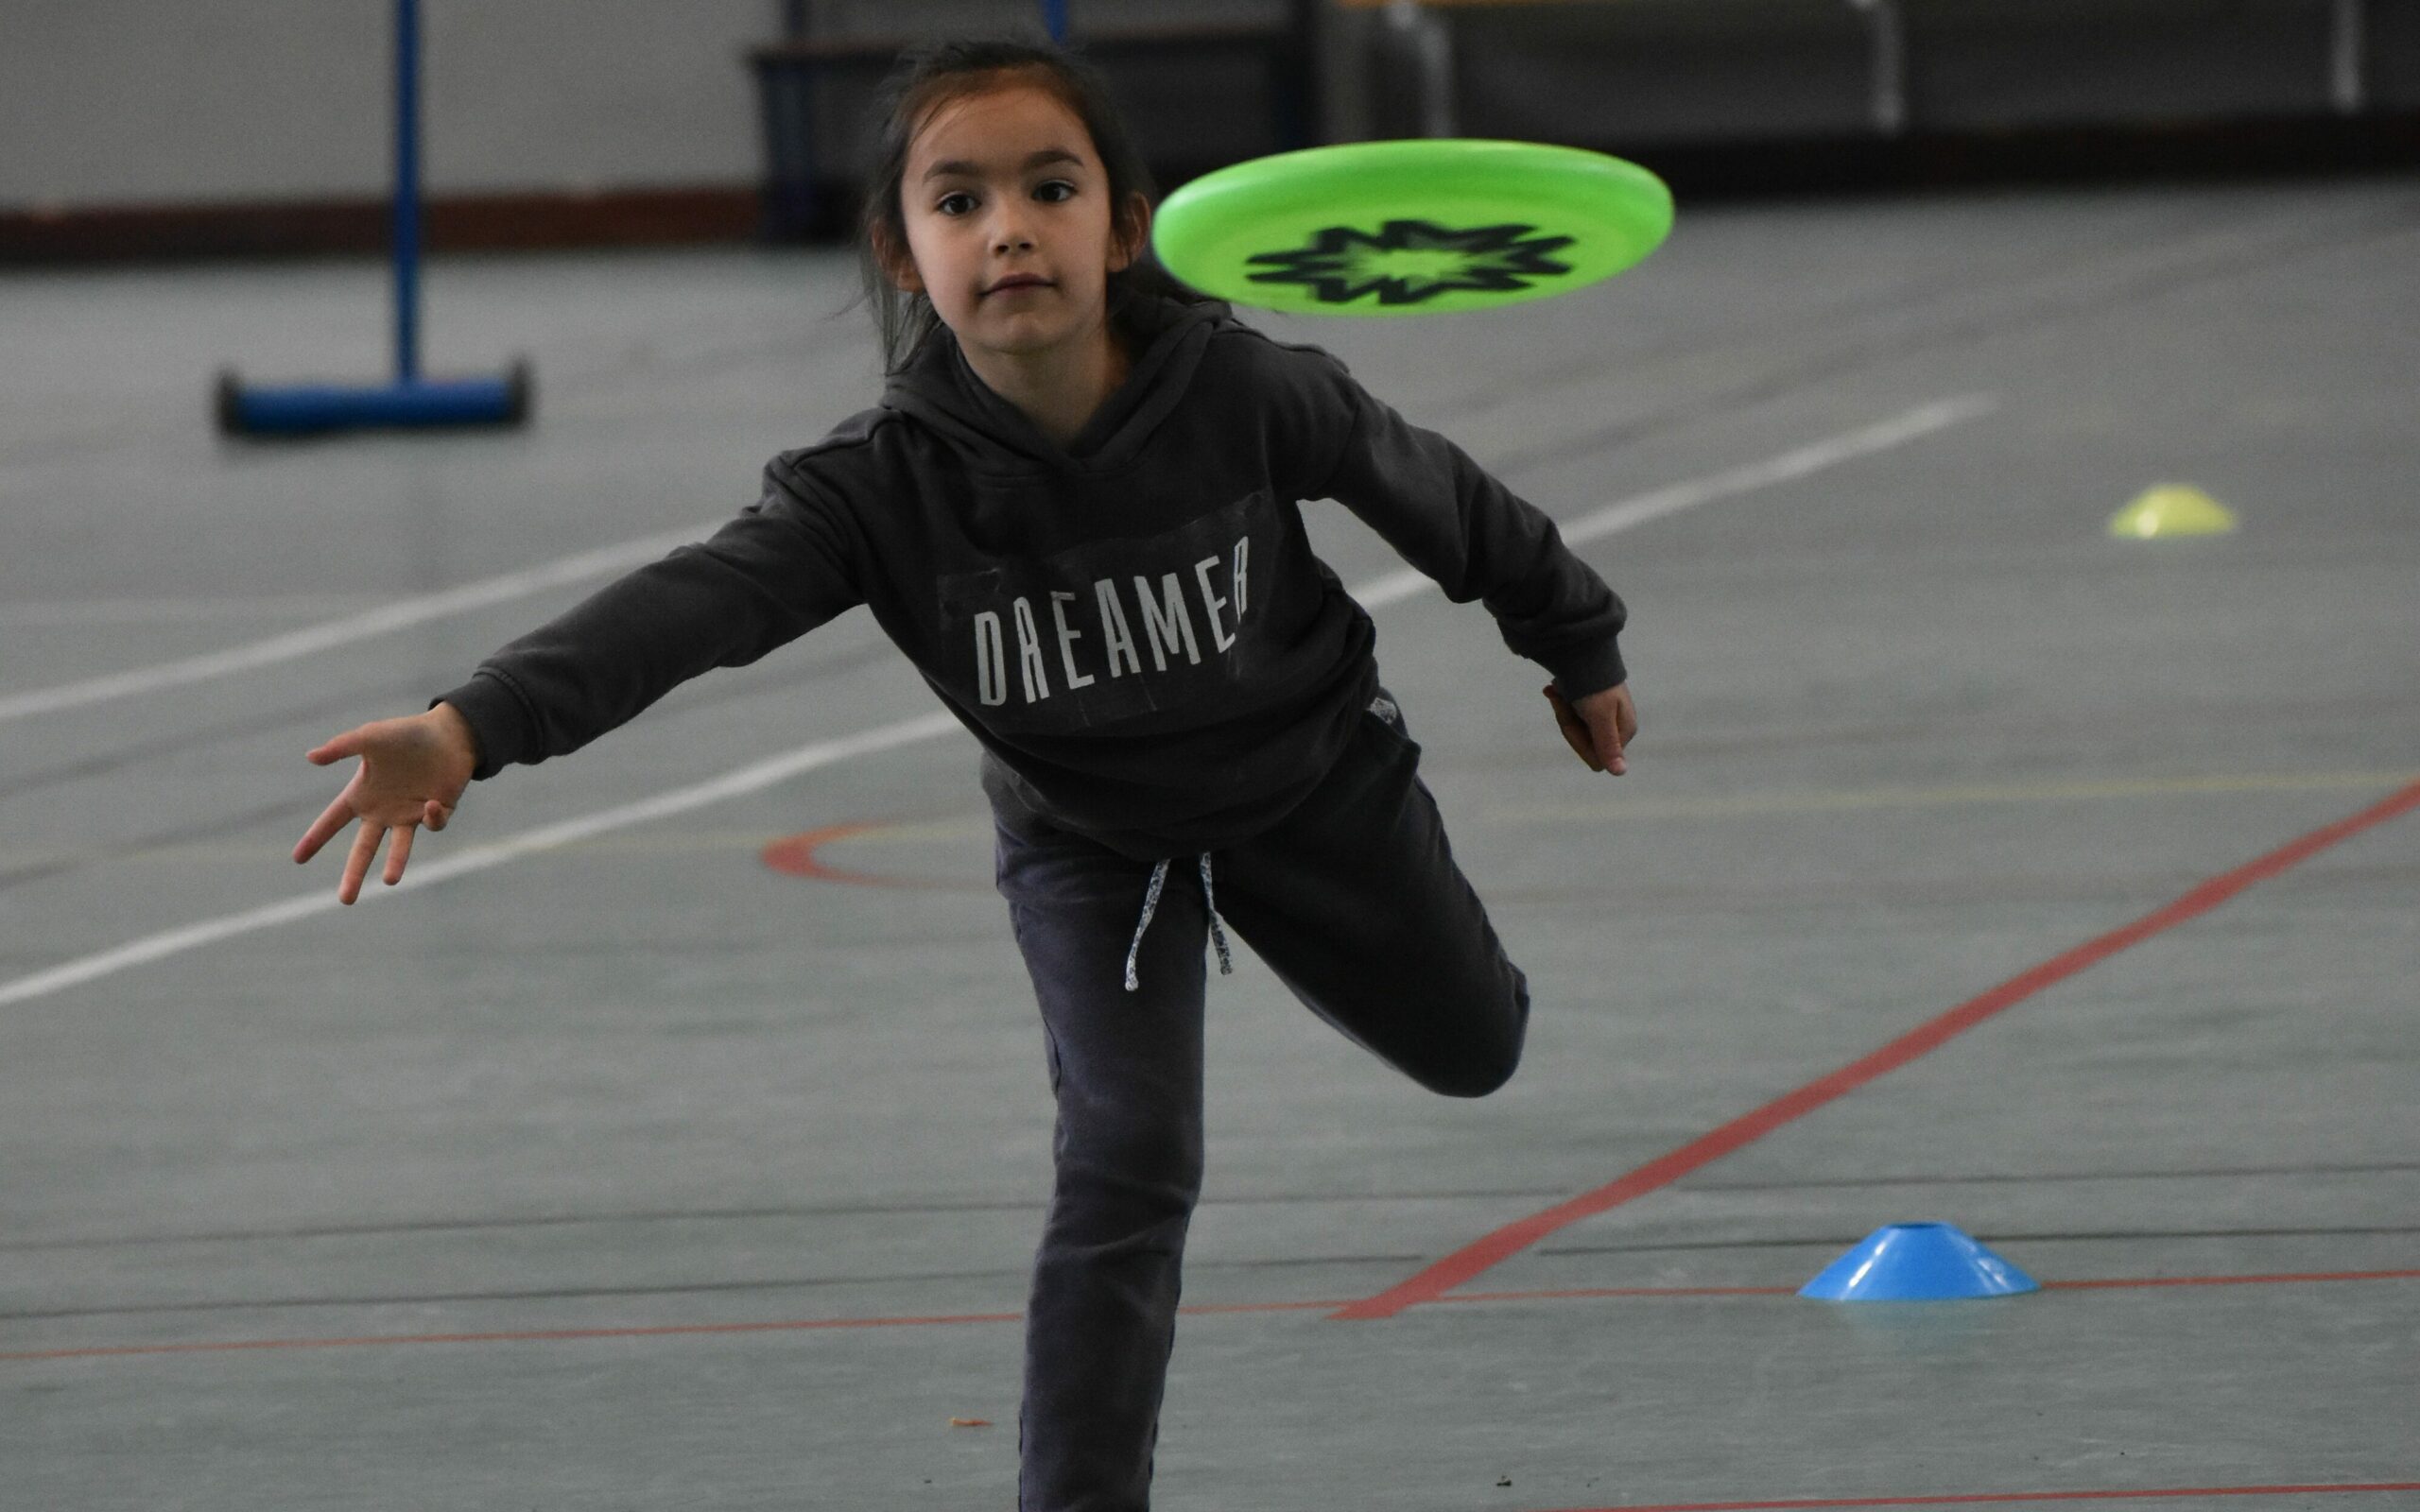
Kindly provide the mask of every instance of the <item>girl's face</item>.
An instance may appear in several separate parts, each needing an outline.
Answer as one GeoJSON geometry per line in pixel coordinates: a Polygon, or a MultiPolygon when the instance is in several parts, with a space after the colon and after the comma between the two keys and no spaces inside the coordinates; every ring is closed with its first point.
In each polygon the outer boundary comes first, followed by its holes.
{"type": "MultiPolygon", "coordinates": [[[[1006,355],[1030,356],[1105,336],[1106,279],[1133,261],[1141,239],[1118,237],[1105,170],[1081,119],[1044,87],[1015,83],[948,101],[927,117],[911,144],[900,189],[910,256],[886,258],[893,281],[906,291],[925,293],[962,345],[1006,355]]],[[[1131,214],[1139,230],[1148,228],[1149,206],[1138,194],[1131,214]]]]}

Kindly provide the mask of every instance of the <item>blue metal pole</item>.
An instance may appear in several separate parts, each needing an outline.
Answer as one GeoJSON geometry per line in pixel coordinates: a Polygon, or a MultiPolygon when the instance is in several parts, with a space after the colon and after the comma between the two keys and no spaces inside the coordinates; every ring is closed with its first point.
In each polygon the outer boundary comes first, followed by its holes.
{"type": "Polygon", "coordinates": [[[1065,44],[1068,34],[1067,0],[1041,0],[1045,25],[1049,36],[1055,43],[1065,44]]]}
{"type": "Polygon", "coordinates": [[[392,215],[392,247],[397,382],[409,384],[419,377],[419,295],[420,215],[419,29],[418,0],[396,0],[396,148],[392,215]]]}
{"type": "Polygon", "coordinates": [[[424,381],[420,375],[419,266],[422,248],[419,80],[419,0],[395,0],[395,176],[391,210],[395,379],[391,384],[369,387],[317,384],[247,390],[231,371],[221,373],[216,397],[220,428],[237,434],[307,434],[358,426],[443,426],[472,424],[522,424],[531,406],[532,378],[527,360],[516,362],[505,378],[424,381]]]}

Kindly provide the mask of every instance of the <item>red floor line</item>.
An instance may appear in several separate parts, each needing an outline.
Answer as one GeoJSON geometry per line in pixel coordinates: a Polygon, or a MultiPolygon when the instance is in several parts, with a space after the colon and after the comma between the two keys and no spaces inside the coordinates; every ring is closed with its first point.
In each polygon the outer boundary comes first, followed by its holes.
{"type": "Polygon", "coordinates": [[[1179,1311],[1185,1315],[1210,1315],[1302,1311],[1319,1311],[1332,1309],[1341,1303],[1334,1299],[1295,1301],[1217,1304],[1198,1304],[1182,1306],[1179,1311]]]}
{"type": "Polygon", "coordinates": [[[2021,973],[1879,1048],[1595,1190],[1486,1235],[1394,1286],[1340,1310],[1332,1316],[1347,1320],[1388,1319],[1414,1306],[1429,1303],[1564,1228],[1651,1194],[1921,1057],[2017,1003],[2182,922],[2208,912],[2261,881],[2274,876],[2345,839],[2420,806],[2420,782],[2355,815],[2310,833],[2241,867],[2205,881],[2164,907],[2021,973]]]}
{"type": "Polygon", "coordinates": [[[2289,1273],[2220,1276],[2143,1278],[2049,1280],[2042,1283],[2045,1289],[2101,1289],[2326,1282],[2347,1280],[2401,1280],[2420,1279],[2420,1268],[2361,1272],[2289,1273]]]}
{"type": "Polygon", "coordinates": [[[760,862],[770,869],[788,875],[873,886],[913,886],[911,883],[829,868],[818,858],[817,852],[823,845],[856,834],[889,827],[878,821],[855,821],[820,828],[770,843],[760,851],[760,862]]]}
{"type": "MultiPolygon", "coordinates": [[[[2314,1283],[2420,1279],[2420,1269],[2390,1269],[2386,1270],[2200,1276],[2057,1280],[2040,1282],[2043,1290],[2087,1290],[2314,1283]]],[[[1796,1296],[1797,1288],[1785,1286],[1675,1287],[1613,1287],[1524,1290],[1482,1293],[1463,1292],[1438,1297],[1435,1305],[1457,1303],[1643,1297],[1744,1297],[1796,1296]]]]}
{"type": "Polygon", "coordinates": [[[1996,1493],[1873,1498],[1799,1499],[1683,1503],[1646,1503],[1566,1510],[1570,1512],[1796,1512],[1801,1509],[1886,1507],[2235,1496],[2249,1497],[2420,1491],[2420,1482],[2396,1483],[2336,1484],[1996,1493]]]}
{"type": "Polygon", "coordinates": [[[1437,1298],[1439,1304],[1545,1300],[1565,1300],[1626,1298],[1776,1297],[1793,1296],[1796,1288],[1785,1286],[1693,1287],[1674,1286],[1670,1287],[1610,1287],[1527,1290],[1482,1293],[1462,1293],[1437,1298]]]}
{"type": "MultiPolygon", "coordinates": [[[[217,1341],[0,1352],[0,1363],[163,1354],[441,1344],[551,1342],[667,1336],[1016,1323],[1024,1321],[1022,1312],[843,1319],[818,1319],[418,1335],[217,1341]]],[[[1766,1297],[1795,1296],[1795,1288],[1669,1286],[1565,1289],[1460,1294],[1438,1298],[1440,1304],[1629,1298],[1766,1297]]],[[[2420,1280],[2420,1268],[2382,1271],[2058,1280],[2044,1283],[2046,1289],[2090,1289],[2420,1280]]],[[[1187,1316],[1332,1310],[1344,1305],[1342,1298],[1271,1302],[1186,1305],[1179,1310],[1187,1316]]]]}

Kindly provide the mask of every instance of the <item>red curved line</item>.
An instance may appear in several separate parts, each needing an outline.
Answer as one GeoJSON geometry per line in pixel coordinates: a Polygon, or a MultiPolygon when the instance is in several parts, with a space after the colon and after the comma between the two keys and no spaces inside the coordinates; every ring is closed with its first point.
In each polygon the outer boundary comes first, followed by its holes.
{"type": "Polygon", "coordinates": [[[1564,1228],[1651,1194],[1941,1046],[2005,1009],[2150,937],[2210,911],[2262,880],[2275,876],[2346,838],[2420,807],[2420,782],[2414,782],[2367,809],[2299,838],[2242,867],[2205,881],[2166,906],[2015,976],[1854,1061],[1580,1196],[1486,1235],[1396,1285],[1331,1314],[1338,1320],[1391,1318],[1410,1307],[1429,1303],[1564,1228]]]}
{"type": "Polygon", "coordinates": [[[769,869],[802,878],[872,887],[910,890],[979,890],[980,886],[950,879],[892,876],[849,870],[829,866],[819,859],[818,850],[830,843],[863,833],[899,829],[897,822],[869,820],[832,825],[773,842],[760,852],[760,858],[769,869]]]}
{"type": "Polygon", "coordinates": [[[760,859],[785,876],[810,876],[825,883],[859,883],[873,889],[889,885],[891,879],[885,876],[865,876],[856,871],[836,871],[816,859],[816,851],[835,840],[882,828],[873,820],[857,820],[850,825],[831,825],[773,842],[760,851],[760,859]]]}

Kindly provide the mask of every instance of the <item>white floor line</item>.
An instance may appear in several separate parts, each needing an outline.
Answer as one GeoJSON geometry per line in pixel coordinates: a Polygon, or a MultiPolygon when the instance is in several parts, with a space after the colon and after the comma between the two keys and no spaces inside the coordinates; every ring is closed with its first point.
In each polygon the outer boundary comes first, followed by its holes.
{"type": "MultiPolygon", "coordinates": [[[[768,787],[819,767],[933,739],[961,728],[951,714],[934,713],[836,739],[821,741],[651,799],[598,811],[446,857],[417,862],[395,888],[367,884],[360,901],[433,885],[592,836],[690,811],[768,787]]],[[[1970,396],[1920,407],[1892,421],[1803,447],[1767,460],[1671,486],[1582,516],[1562,528],[1568,542],[1598,539],[1698,505],[1804,476],[1854,458],[1884,451],[1991,411],[1997,403],[1987,396],[1970,396]]],[[[331,881],[306,895],[154,935],[0,985],[0,1007],[25,1002],[208,944],[340,908],[331,881]]],[[[1361,603],[1372,609],[1398,601],[1433,583],[1414,572],[1382,576],[1351,591],[1361,603]]],[[[669,548],[655,542],[613,548],[643,561],[669,548]]],[[[595,553],[537,571],[562,571],[606,554],[595,553]]],[[[458,592],[495,592],[498,579],[458,592]]]]}
{"type": "Polygon", "coordinates": [[[19,627],[41,629],[99,625],[123,626],[203,623],[211,621],[272,619],[289,616],[326,615],[355,607],[357,599],[325,593],[221,597],[90,598],[49,601],[37,600],[0,605],[0,628],[19,627]]]}
{"type": "Polygon", "coordinates": [[[711,523],[696,528],[627,541],[435,593],[392,602],[363,613],[335,619],[224,650],[0,698],[0,722],[167,688],[291,660],[429,621],[510,600],[654,560],[679,545],[700,540],[715,527],[711,523]]]}
{"type": "MultiPolygon", "coordinates": [[[[389,889],[372,880],[360,894],[361,902],[450,881],[531,854],[582,841],[600,833],[683,813],[773,785],[818,767],[932,739],[961,728],[952,714],[937,712],[837,739],[819,742],[639,802],[580,816],[441,859],[411,865],[403,881],[389,889]]],[[[0,1007],[38,997],[200,946],[343,907],[331,885],[320,885],[306,895],[155,935],[0,986],[0,1007]]],[[[331,850],[340,862],[343,842],[337,842],[331,850]]]]}
{"type": "MultiPolygon", "coordinates": [[[[1603,507],[1560,524],[1565,543],[1577,545],[1707,503],[1801,478],[1854,459],[1888,450],[1997,409],[1998,401],[1992,395],[1967,395],[1919,407],[1893,420],[1801,447],[1773,457],[1670,486],[1603,507]]],[[[1410,568],[1382,576],[1352,591],[1367,609],[1392,604],[1436,587],[1434,580],[1410,568]]]]}

